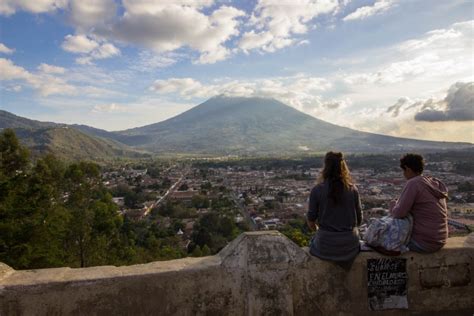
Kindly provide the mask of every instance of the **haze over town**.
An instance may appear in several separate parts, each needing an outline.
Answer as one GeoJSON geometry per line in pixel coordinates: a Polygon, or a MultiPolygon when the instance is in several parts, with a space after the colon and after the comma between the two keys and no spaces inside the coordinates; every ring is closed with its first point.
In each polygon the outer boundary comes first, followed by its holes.
{"type": "Polygon", "coordinates": [[[264,1],[187,1],[105,0],[46,0],[28,1],[0,0],[0,108],[36,120],[84,124],[108,130],[121,130],[162,121],[187,110],[218,94],[271,97],[313,116],[332,123],[364,131],[421,139],[474,142],[472,125],[473,115],[473,3],[468,0],[439,1],[421,0],[411,1],[389,0],[305,0],[288,2],[264,1]]]}

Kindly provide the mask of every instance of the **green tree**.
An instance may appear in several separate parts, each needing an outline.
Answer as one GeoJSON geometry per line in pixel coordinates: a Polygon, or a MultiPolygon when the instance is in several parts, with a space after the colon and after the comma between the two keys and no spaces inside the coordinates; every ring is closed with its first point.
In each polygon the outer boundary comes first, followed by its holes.
{"type": "Polygon", "coordinates": [[[202,256],[207,256],[211,255],[211,250],[207,245],[203,245],[205,246],[202,249],[202,256]]]}
{"type": "Polygon", "coordinates": [[[71,258],[72,263],[77,262],[82,267],[106,263],[113,258],[115,251],[114,246],[118,246],[118,231],[121,225],[121,220],[118,214],[116,205],[112,202],[111,197],[102,187],[99,168],[96,164],[85,162],[70,165],[66,172],[65,176],[68,186],[68,198],[66,204],[71,213],[71,219],[69,227],[68,245],[71,250],[73,255],[71,258]]]}
{"type": "Polygon", "coordinates": [[[196,245],[196,246],[193,251],[192,254],[193,257],[199,257],[203,256],[203,254],[199,245],[196,245]]]}
{"type": "Polygon", "coordinates": [[[6,129],[0,135],[0,260],[10,265],[15,268],[27,268],[30,261],[31,248],[29,244],[32,237],[30,229],[33,224],[30,218],[34,211],[28,204],[26,200],[28,188],[30,159],[27,149],[21,146],[14,132],[10,129],[6,129]]]}
{"type": "Polygon", "coordinates": [[[29,156],[29,152],[26,147],[21,146],[17,137],[12,129],[5,129],[0,135],[0,167],[1,173],[0,177],[3,176],[10,178],[22,173],[25,173],[27,168],[30,163],[29,156]]]}
{"type": "Polygon", "coordinates": [[[201,195],[196,195],[192,197],[192,206],[199,209],[202,208],[208,208],[210,205],[209,199],[205,196],[201,195]]]}
{"type": "Polygon", "coordinates": [[[52,155],[48,155],[38,160],[29,179],[27,194],[26,199],[28,204],[32,211],[28,219],[30,223],[29,227],[30,235],[29,245],[31,250],[29,268],[55,267],[64,265],[66,255],[63,242],[67,234],[67,228],[70,218],[70,214],[64,206],[62,200],[64,194],[63,187],[63,183],[65,167],[62,162],[52,155]]]}

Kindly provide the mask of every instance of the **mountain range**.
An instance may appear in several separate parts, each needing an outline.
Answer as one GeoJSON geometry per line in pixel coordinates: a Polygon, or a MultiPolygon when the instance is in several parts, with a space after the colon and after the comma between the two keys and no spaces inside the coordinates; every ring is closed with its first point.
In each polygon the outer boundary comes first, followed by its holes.
{"type": "Polygon", "coordinates": [[[146,152],[158,154],[195,154],[218,155],[273,155],[273,156],[323,152],[330,150],[358,153],[373,153],[415,151],[437,151],[463,149],[472,149],[474,144],[416,140],[363,132],[335,125],[313,117],[273,99],[217,96],[185,112],[162,122],[122,131],[111,132],[84,125],[69,125],[35,121],[20,117],[5,111],[0,111],[0,128],[13,128],[25,144],[37,151],[62,152],[62,156],[70,156],[74,159],[85,158],[91,159],[122,156],[128,157],[141,156],[146,152]]]}
{"type": "Polygon", "coordinates": [[[118,157],[126,157],[131,158],[149,156],[149,155],[107,137],[103,138],[99,136],[90,135],[81,131],[73,125],[60,124],[49,122],[42,122],[20,117],[6,111],[0,110],[0,130],[6,128],[10,128],[14,129],[20,141],[30,149],[34,155],[38,155],[46,153],[53,153],[57,156],[66,160],[81,160],[85,159],[97,161],[108,160],[118,157]]]}

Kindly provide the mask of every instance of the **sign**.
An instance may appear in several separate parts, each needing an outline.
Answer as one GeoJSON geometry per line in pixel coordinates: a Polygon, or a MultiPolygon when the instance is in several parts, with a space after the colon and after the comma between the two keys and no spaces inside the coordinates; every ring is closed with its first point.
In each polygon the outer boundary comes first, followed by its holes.
{"type": "Polygon", "coordinates": [[[406,259],[402,258],[380,258],[378,259],[367,259],[368,293],[368,300],[369,310],[404,309],[408,309],[407,290],[407,282],[406,259]]]}

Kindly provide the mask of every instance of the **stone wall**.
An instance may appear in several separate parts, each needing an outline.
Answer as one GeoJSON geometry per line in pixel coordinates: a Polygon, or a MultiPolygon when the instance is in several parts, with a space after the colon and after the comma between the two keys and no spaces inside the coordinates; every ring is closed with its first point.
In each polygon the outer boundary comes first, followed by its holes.
{"type": "Polygon", "coordinates": [[[0,263],[0,315],[263,315],[474,315],[474,298],[473,267],[474,249],[467,244],[466,238],[451,238],[445,248],[435,254],[427,255],[408,253],[400,257],[407,259],[409,310],[368,311],[367,288],[367,259],[384,257],[378,253],[364,252],[358,256],[351,269],[347,271],[332,263],[313,257],[278,232],[254,232],[242,234],[216,256],[184,259],[120,267],[106,266],[78,269],[62,268],[16,271],[0,263]]]}

